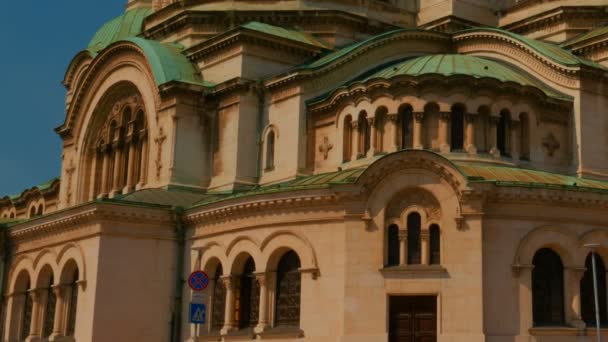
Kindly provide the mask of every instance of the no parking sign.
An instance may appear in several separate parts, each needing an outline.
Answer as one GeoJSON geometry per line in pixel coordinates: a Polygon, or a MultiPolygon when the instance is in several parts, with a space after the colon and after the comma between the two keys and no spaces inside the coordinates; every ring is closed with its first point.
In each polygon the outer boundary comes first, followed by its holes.
{"type": "Polygon", "coordinates": [[[196,271],[192,272],[188,278],[188,284],[193,291],[202,291],[206,289],[208,287],[209,283],[209,279],[208,275],[204,272],[199,270],[200,271],[196,271]]]}

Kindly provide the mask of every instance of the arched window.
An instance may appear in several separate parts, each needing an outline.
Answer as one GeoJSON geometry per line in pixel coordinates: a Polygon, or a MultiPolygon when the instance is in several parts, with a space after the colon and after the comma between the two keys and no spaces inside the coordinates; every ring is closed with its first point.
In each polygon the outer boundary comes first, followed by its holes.
{"type": "Polygon", "coordinates": [[[510,121],[511,121],[509,112],[507,110],[503,110],[500,112],[500,116],[497,128],[497,147],[500,152],[502,156],[510,156],[510,121]]]}
{"type": "Polygon", "coordinates": [[[344,120],[343,133],[343,162],[350,161],[352,154],[352,117],[348,114],[344,120]]]}
{"type": "Polygon", "coordinates": [[[254,274],[255,270],[255,264],[253,258],[249,257],[245,264],[243,272],[240,278],[239,291],[239,305],[234,307],[238,307],[239,313],[236,317],[239,329],[242,329],[255,326],[258,322],[258,316],[260,288],[254,274]]]}
{"type": "Polygon", "coordinates": [[[386,116],[388,111],[387,108],[382,106],[377,109],[375,113],[374,122],[374,126],[370,128],[375,130],[375,141],[373,142],[374,146],[374,152],[377,153],[384,151],[384,145],[383,141],[384,139],[386,116]]]}
{"type": "Polygon", "coordinates": [[[52,334],[54,325],[55,313],[57,299],[54,291],[52,287],[54,282],[53,276],[51,276],[50,280],[45,290],[46,294],[46,302],[45,307],[43,332],[42,337],[48,337],[52,334]]]}
{"type": "Polygon", "coordinates": [[[9,340],[24,340],[29,336],[32,318],[33,302],[32,297],[30,293],[31,285],[29,274],[25,271],[21,271],[17,278],[15,285],[15,294],[12,298],[12,314],[18,318],[15,322],[19,325],[12,328],[9,340]]]}
{"type": "Polygon", "coordinates": [[[223,272],[221,264],[219,264],[216,269],[213,279],[213,291],[212,306],[211,329],[214,330],[220,330],[224,326],[226,295],[226,291],[225,287],[221,278],[223,272]]]}
{"type": "Polygon", "coordinates": [[[300,259],[294,251],[289,251],[282,256],[278,264],[277,273],[275,311],[275,326],[294,326],[299,327],[300,319],[301,276],[299,271],[300,265],[300,259]]]}
{"type": "Polygon", "coordinates": [[[431,225],[429,230],[430,232],[430,259],[429,264],[440,264],[440,230],[438,225],[434,224],[431,225]]]}
{"type": "Polygon", "coordinates": [[[564,324],[564,304],[563,281],[563,265],[558,254],[548,248],[542,248],[535,253],[533,260],[532,280],[533,312],[533,321],[535,326],[551,326],[564,324]]]}
{"type": "Polygon", "coordinates": [[[400,261],[400,247],[399,234],[399,230],[397,225],[390,225],[387,230],[387,242],[388,250],[387,261],[386,266],[394,266],[399,265],[400,261]]]}
{"type": "Polygon", "coordinates": [[[71,281],[69,284],[69,295],[67,323],[66,332],[66,336],[73,336],[75,332],[77,312],[78,296],[78,285],[79,273],[77,268],[73,271],[73,276],[71,281]]]}
{"type": "MultiPolygon", "coordinates": [[[[595,302],[593,283],[592,255],[591,253],[587,256],[585,264],[586,270],[580,282],[581,305],[582,319],[589,326],[596,326],[595,307],[595,302]]],[[[595,254],[597,281],[598,302],[599,306],[600,322],[602,326],[608,324],[607,304],[606,271],[605,264],[600,256],[595,254]]]]}
{"type": "Polygon", "coordinates": [[[275,164],[275,132],[271,130],[267,135],[266,144],[266,161],[265,170],[268,171],[274,170],[275,164]]]}
{"type": "Polygon", "coordinates": [[[421,242],[420,238],[421,224],[421,218],[420,214],[413,212],[415,213],[410,213],[407,217],[407,234],[408,254],[407,258],[408,260],[408,264],[421,264],[421,242]]]}
{"type": "Polygon", "coordinates": [[[399,111],[400,145],[400,149],[408,149],[413,147],[413,128],[412,130],[413,122],[413,110],[411,106],[407,105],[399,107],[399,111]]]}
{"type": "Polygon", "coordinates": [[[41,204],[39,204],[36,215],[38,216],[42,216],[43,214],[43,205],[41,204]]]}
{"type": "Polygon", "coordinates": [[[529,133],[530,135],[529,128],[529,121],[527,113],[521,113],[519,118],[520,120],[520,129],[519,133],[520,145],[520,149],[519,153],[520,155],[520,159],[525,160],[530,160],[530,151],[529,138],[530,140],[529,133]]]}
{"type": "Polygon", "coordinates": [[[10,215],[10,218],[15,218],[15,214],[13,211],[10,215]]]}
{"type": "Polygon", "coordinates": [[[451,141],[450,143],[452,151],[457,150],[462,150],[464,143],[464,114],[465,108],[461,105],[453,105],[450,117],[451,141]]]}
{"type": "Polygon", "coordinates": [[[36,215],[36,208],[37,207],[34,206],[30,207],[29,216],[31,218],[35,217],[36,215]]]}
{"type": "Polygon", "coordinates": [[[365,157],[370,148],[370,135],[371,133],[367,118],[367,114],[364,110],[359,114],[358,123],[359,136],[358,153],[358,158],[365,157]]]}

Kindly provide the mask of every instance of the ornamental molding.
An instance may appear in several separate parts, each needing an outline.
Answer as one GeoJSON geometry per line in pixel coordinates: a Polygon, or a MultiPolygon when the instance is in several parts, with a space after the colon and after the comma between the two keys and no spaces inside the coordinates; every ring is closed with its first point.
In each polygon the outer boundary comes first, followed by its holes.
{"type": "MultiPolygon", "coordinates": [[[[533,188],[527,187],[523,184],[520,186],[506,186],[494,185],[491,191],[487,192],[487,203],[523,204],[536,205],[540,203],[548,207],[553,207],[562,206],[576,208],[600,210],[604,210],[608,209],[608,192],[598,192],[591,189],[582,188],[578,191],[566,189],[552,188],[549,186],[542,188],[537,187],[533,188]]],[[[473,188],[476,185],[472,184],[473,188]]]]}
{"type": "Polygon", "coordinates": [[[605,20],[605,13],[602,7],[588,6],[561,6],[537,14],[500,27],[506,30],[524,35],[532,33],[551,33],[562,30],[582,30],[586,28],[600,26],[605,20]]]}

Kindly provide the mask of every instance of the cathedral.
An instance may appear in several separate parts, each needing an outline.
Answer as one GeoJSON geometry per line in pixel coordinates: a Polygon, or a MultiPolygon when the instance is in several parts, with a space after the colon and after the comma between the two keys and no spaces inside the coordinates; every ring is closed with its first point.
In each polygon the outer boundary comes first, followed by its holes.
{"type": "Polygon", "coordinates": [[[597,330],[608,339],[608,2],[601,0],[128,0],[125,11],[103,25],[68,65],[63,82],[66,89],[65,118],[55,130],[62,140],[61,170],[57,177],[18,193],[0,196],[1,341],[156,342],[261,341],[286,342],[554,342],[595,341],[597,330]],[[209,276],[207,289],[194,294],[185,279],[199,269],[209,276]],[[191,324],[190,303],[205,302],[204,324],[191,324]],[[596,261],[598,296],[591,265],[596,261]]]}

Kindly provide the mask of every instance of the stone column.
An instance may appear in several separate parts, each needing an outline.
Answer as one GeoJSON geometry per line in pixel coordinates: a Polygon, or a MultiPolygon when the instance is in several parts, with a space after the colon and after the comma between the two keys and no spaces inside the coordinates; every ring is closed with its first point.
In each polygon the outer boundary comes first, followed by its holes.
{"type": "Polygon", "coordinates": [[[424,113],[422,112],[415,112],[417,113],[413,113],[414,118],[413,131],[413,148],[416,149],[422,149],[424,148],[423,143],[423,129],[422,124],[424,117],[424,113]]]}
{"type": "Polygon", "coordinates": [[[255,333],[260,333],[266,330],[268,326],[268,295],[267,276],[264,272],[256,274],[256,278],[260,287],[259,308],[258,325],[254,329],[255,333]]]}
{"type": "Polygon", "coordinates": [[[53,287],[54,293],[57,299],[56,304],[54,320],[54,324],[52,334],[50,340],[57,338],[63,337],[65,333],[64,327],[65,307],[65,299],[66,285],[58,285],[53,287]]]}
{"type": "Polygon", "coordinates": [[[360,146],[359,143],[359,128],[358,121],[353,121],[351,122],[352,132],[352,147],[351,151],[352,155],[351,157],[351,161],[354,161],[358,159],[360,146]]]}
{"type": "Polygon", "coordinates": [[[368,151],[366,157],[370,157],[374,156],[378,147],[377,145],[378,129],[375,124],[376,122],[375,117],[367,118],[368,122],[368,128],[370,131],[370,147],[368,151]]]}
{"type": "Polygon", "coordinates": [[[420,231],[421,245],[421,264],[424,265],[429,265],[430,248],[430,232],[428,229],[424,229],[420,231]]]}
{"type": "Polygon", "coordinates": [[[148,150],[147,133],[147,129],[141,129],[139,136],[139,140],[141,144],[139,159],[139,164],[140,162],[139,169],[138,182],[135,189],[140,189],[146,184],[147,172],[147,167],[146,169],[147,161],[148,150]]]}
{"type": "Polygon", "coordinates": [[[441,112],[439,117],[438,136],[439,148],[440,152],[445,153],[450,153],[449,134],[449,130],[450,112],[441,112]]]}
{"type": "Polygon", "coordinates": [[[564,269],[564,306],[566,323],[574,327],[582,329],[586,326],[582,319],[580,297],[580,282],[584,274],[585,269],[566,267],[564,269]]]}
{"type": "Polygon", "coordinates": [[[131,192],[135,187],[135,172],[136,168],[135,165],[136,157],[135,159],[136,150],[136,146],[137,142],[136,142],[131,135],[128,142],[129,147],[128,164],[126,168],[127,176],[127,183],[125,187],[123,192],[126,193],[131,192]]]}
{"type": "Polygon", "coordinates": [[[490,154],[497,158],[500,157],[500,152],[497,147],[497,126],[500,120],[500,117],[496,116],[490,115],[489,119],[490,129],[490,154]]]}
{"type": "Polygon", "coordinates": [[[521,265],[516,269],[514,269],[515,277],[517,277],[519,281],[518,291],[519,293],[519,334],[522,336],[529,336],[529,329],[533,327],[532,288],[532,273],[533,265],[521,265]]]}
{"type": "Polygon", "coordinates": [[[510,126],[511,130],[510,135],[511,133],[511,140],[510,138],[511,146],[510,145],[511,152],[511,156],[513,160],[519,160],[520,154],[519,155],[520,149],[520,135],[518,134],[520,129],[520,121],[511,121],[511,125],[510,126]]]}
{"type": "Polygon", "coordinates": [[[221,334],[224,335],[226,334],[235,328],[234,325],[234,282],[233,278],[230,274],[229,276],[225,276],[221,278],[224,284],[226,291],[226,296],[224,325],[221,330],[221,334]]]}
{"type": "Polygon", "coordinates": [[[407,231],[405,230],[399,230],[398,235],[400,246],[399,253],[400,251],[399,260],[399,265],[404,266],[402,265],[407,265],[407,256],[408,252],[407,247],[408,247],[407,240],[407,231]]]}
{"type": "Polygon", "coordinates": [[[88,200],[90,201],[94,200],[97,195],[96,192],[96,182],[98,181],[97,176],[97,165],[98,153],[96,148],[94,152],[93,151],[93,156],[91,164],[91,168],[90,173],[91,171],[89,190],[89,196],[88,200]]]}
{"type": "Polygon", "coordinates": [[[101,153],[103,157],[102,163],[102,167],[101,184],[99,193],[98,197],[107,197],[108,191],[109,166],[110,163],[109,158],[110,158],[108,149],[108,145],[101,146],[101,153]]]}
{"type": "Polygon", "coordinates": [[[477,154],[477,151],[475,139],[475,123],[476,115],[472,114],[465,114],[466,130],[466,144],[465,148],[469,156],[473,156],[477,154]]]}
{"type": "Polygon", "coordinates": [[[114,155],[113,178],[113,182],[111,191],[109,197],[113,197],[120,192],[121,173],[122,165],[121,160],[122,162],[122,150],[119,142],[115,141],[112,146],[114,151],[114,155]]]}
{"type": "Polygon", "coordinates": [[[400,149],[399,138],[398,120],[399,116],[395,113],[396,114],[388,114],[387,117],[389,124],[389,128],[390,126],[389,132],[391,139],[390,138],[390,143],[387,149],[387,152],[394,152],[400,149]]]}
{"type": "Polygon", "coordinates": [[[30,341],[39,339],[41,334],[41,319],[43,311],[42,302],[43,302],[42,293],[43,289],[33,289],[29,290],[29,294],[32,300],[32,312],[29,335],[26,341],[30,341]]]}

